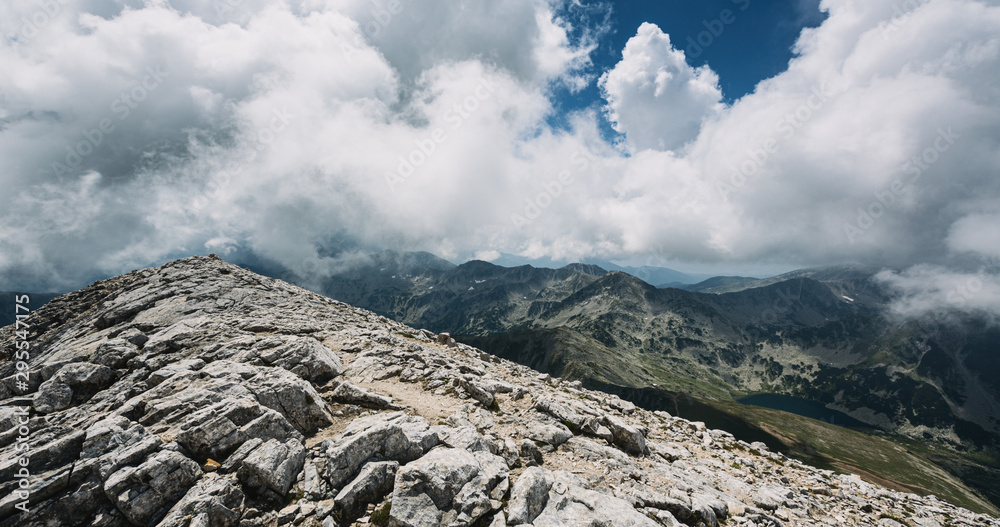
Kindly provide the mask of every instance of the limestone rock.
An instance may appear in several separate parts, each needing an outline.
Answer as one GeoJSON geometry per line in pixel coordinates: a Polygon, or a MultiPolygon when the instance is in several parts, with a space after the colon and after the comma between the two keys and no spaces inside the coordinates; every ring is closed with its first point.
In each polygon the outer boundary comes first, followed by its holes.
{"type": "Polygon", "coordinates": [[[580,480],[565,472],[549,472],[544,472],[546,481],[551,482],[544,507],[531,523],[535,527],[553,527],[567,525],[590,527],[658,527],[657,523],[635,509],[629,502],[608,494],[586,489],[580,480]]]}
{"type": "Polygon", "coordinates": [[[530,467],[515,482],[512,489],[508,512],[508,521],[511,525],[526,524],[532,523],[545,507],[547,503],[549,490],[551,486],[545,475],[545,471],[539,467],[530,467]]]}
{"type": "Polygon", "coordinates": [[[603,424],[611,430],[615,444],[619,446],[627,452],[633,455],[640,456],[649,454],[644,435],[635,427],[628,424],[622,419],[618,417],[609,415],[604,417],[603,424]]]}
{"type": "Polygon", "coordinates": [[[43,414],[63,410],[71,406],[73,394],[72,388],[67,384],[51,379],[41,384],[37,393],[34,398],[33,405],[36,411],[43,414]]]}
{"type": "Polygon", "coordinates": [[[378,414],[354,420],[340,436],[333,440],[326,440],[323,444],[323,451],[328,461],[325,476],[332,488],[338,489],[345,483],[353,478],[365,463],[374,458],[405,463],[416,459],[438,444],[439,440],[437,433],[430,429],[429,423],[423,418],[408,416],[401,412],[386,414],[378,414]]]}
{"type": "Polygon", "coordinates": [[[680,459],[684,459],[692,457],[691,452],[687,450],[684,446],[674,443],[647,442],[647,446],[651,452],[659,456],[668,461],[672,462],[680,459]]]}
{"type": "Polygon", "coordinates": [[[753,502],[755,506],[765,510],[774,511],[784,503],[787,498],[795,495],[783,487],[776,485],[766,485],[759,488],[753,496],[753,502]]]}
{"type": "Polygon", "coordinates": [[[108,386],[115,378],[114,372],[111,368],[102,365],[85,362],[77,362],[64,365],[54,374],[51,380],[64,383],[75,389],[96,390],[108,386]]]}
{"type": "Polygon", "coordinates": [[[266,365],[280,367],[316,384],[321,384],[342,374],[343,367],[340,358],[332,351],[314,338],[289,335],[275,335],[258,340],[254,346],[254,352],[251,357],[259,358],[266,365]]]}
{"type": "Polygon", "coordinates": [[[492,408],[495,400],[494,392],[489,389],[494,386],[487,386],[473,380],[463,377],[455,378],[455,384],[463,389],[474,399],[479,402],[485,408],[492,408]]]}
{"type": "Polygon", "coordinates": [[[165,518],[156,527],[184,527],[198,525],[204,525],[214,527],[231,527],[237,525],[244,509],[244,494],[240,489],[227,479],[218,477],[204,477],[191,487],[180,501],[170,509],[165,518]]]}
{"type": "Polygon", "coordinates": [[[336,495],[334,501],[338,519],[343,523],[351,522],[361,514],[367,504],[377,502],[393,490],[395,474],[399,467],[399,463],[394,461],[388,462],[368,462],[357,476],[336,495]]]}
{"type": "Polygon", "coordinates": [[[125,467],[112,474],[104,483],[103,489],[106,496],[130,522],[143,525],[157,522],[188,490],[200,478],[202,471],[197,463],[179,453],[168,450],[162,450],[149,457],[137,467],[125,467]]]}
{"type": "Polygon", "coordinates": [[[559,423],[549,423],[537,421],[532,421],[525,427],[525,435],[531,440],[549,445],[553,447],[558,447],[573,437],[573,433],[565,426],[559,423]]]}
{"type": "Polygon", "coordinates": [[[74,396],[78,399],[90,393],[105,387],[114,381],[115,376],[113,370],[103,365],[84,362],[64,364],[48,379],[42,382],[34,399],[34,408],[41,413],[50,413],[66,409],[73,404],[74,396]]]}
{"type": "Polygon", "coordinates": [[[349,381],[344,381],[337,386],[328,396],[330,400],[345,404],[355,404],[366,407],[380,409],[385,409],[394,408],[392,398],[373,393],[357,386],[353,383],[349,381]]]}
{"type": "MultiPolygon", "coordinates": [[[[123,338],[117,338],[108,340],[100,344],[95,355],[92,360],[96,364],[103,365],[115,369],[122,368],[126,366],[129,360],[137,356],[139,352],[137,345],[123,338]]],[[[135,339],[138,341],[146,342],[140,339],[135,339]]]]}
{"type": "MultiPolygon", "coordinates": [[[[185,259],[106,280],[60,298],[30,315],[32,349],[27,386],[19,386],[14,361],[0,361],[0,527],[71,525],[125,527],[130,525],[263,527],[278,524],[337,527],[353,520],[410,525],[652,526],[891,525],[897,520],[876,517],[887,509],[913,527],[964,525],[1000,527],[1000,522],[936,498],[888,490],[853,476],[814,468],[721,431],[662,412],[647,411],[617,397],[545,375],[426,331],[420,331],[209,257],[185,259]],[[30,451],[31,491],[27,514],[21,511],[19,448],[30,451]],[[341,401],[335,413],[323,397],[341,401]]],[[[0,329],[0,357],[11,357],[18,338],[8,326],[0,329]]]]}
{"type": "Polygon", "coordinates": [[[238,473],[240,481],[252,489],[262,493],[272,493],[279,497],[285,496],[301,470],[305,460],[305,449],[298,439],[293,438],[283,443],[276,439],[271,439],[263,443],[247,455],[241,463],[238,473]]]}
{"type": "Polygon", "coordinates": [[[86,467],[97,471],[103,480],[123,467],[138,464],[162,447],[163,441],[144,427],[121,416],[110,416],[92,425],[86,431],[79,458],[82,463],[77,469],[86,467]]]}
{"type": "Polygon", "coordinates": [[[434,525],[449,525],[464,526],[471,525],[485,515],[497,510],[509,487],[508,470],[503,458],[484,452],[471,453],[462,449],[438,448],[418,460],[403,467],[397,472],[392,498],[391,525],[399,527],[420,527],[434,525]]]}
{"type": "Polygon", "coordinates": [[[464,426],[459,428],[436,427],[435,430],[438,433],[441,443],[452,448],[457,448],[473,452],[483,452],[498,453],[499,448],[491,441],[478,432],[473,426],[464,426]]]}
{"type": "Polygon", "coordinates": [[[584,430],[588,423],[587,417],[575,411],[565,404],[546,397],[539,397],[532,408],[547,414],[553,417],[576,433],[584,430]]]}

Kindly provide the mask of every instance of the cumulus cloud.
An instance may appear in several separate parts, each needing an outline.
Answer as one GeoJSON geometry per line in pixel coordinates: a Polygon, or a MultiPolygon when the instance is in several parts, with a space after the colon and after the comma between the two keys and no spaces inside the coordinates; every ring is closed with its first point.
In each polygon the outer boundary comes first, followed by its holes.
{"type": "Polygon", "coordinates": [[[687,63],[684,52],[673,47],[670,37],[653,24],[644,23],[626,44],[620,62],[600,78],[600,85],[608,102],[609,117],[617,131],[626,135],[629,146],[637,150],[654,149],[660,150],[677,149],[697,137],[703,120],[721,109],[722,94],[718,85],[718,76],[707,66],[693,68],[687,63]]]}
{"type": "MultiPolygon", "coordinates": [[[[660,28],[646,23],[627,44],[618,65],[595,80],[588,60],[602,29],[574,27],[568,0],[446,1],[196,0],[136,2],[18,0],[0,5],[0,68],[0,286],[37,289],[79,287],[83,281],[195,252],[227,252],[275,261],[302,275],[321,275],[356,260],[368,248],[422,249],[456,260],[505,254],[560,260],[629,257],[721,265],[733,263],[813,265],[853,261],[904,268],[917,264],[933,265],[886,277],[908,292],[933,268],[942,284],[921,293],[945,302],[954,280],[979,273],[982,256],[996,256],[1000,157],[1000,96],[994,87],[1000,68],[1000,8],[993,1],[937,0],[900,12],[891,1],[824,0],[829,15],[819,27],[804,30],[789,68],[731,104],[722,104],[716,75],[708,68],[692,69],[660,28]],[[566,117],[567,127],[550,128],[555,87],[580,88],[597,81],[606,100],[566,117]],[[609,144],[599,130],[605,116],[625,135],[624,144],[609,144]]],[[[989,301],[968,300],[966,305],[991,309],[989,301]]]]}

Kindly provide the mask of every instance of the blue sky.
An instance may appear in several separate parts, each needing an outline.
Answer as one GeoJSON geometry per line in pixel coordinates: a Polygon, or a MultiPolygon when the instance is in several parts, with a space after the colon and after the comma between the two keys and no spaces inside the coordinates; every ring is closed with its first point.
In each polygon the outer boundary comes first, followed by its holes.
{"type": "MultiPolygon", "coordinates": [[[[793,46],[804,27],[818,27],[827,16],[820,9],[819,0],[663,0],[648,2],[626,0],[607,3],[596,2],[569,6],[561,15],[573,22],[577,30],[594,28],[606,24],[606,29],[600,31],[599,46],[591,56],[594,74],[598,75],[613,68],[622,57],[621,50],[643,22],[653,23],[669,35],[674,46],[684,51],[689,65],[698,67],[706,64],[719,74],[724,99],[729,102],[753,91],[757,83],[784,71],[793,57],[793,46]]],[[[600,108],[604,103],[596,82],[577,94],[565,89],[558,90],[555,98],[558,111],[549,122],[565,126],[565,112],[588,107],[600,108]]],[[[605,121],[604,132],[610,137],[616,134],[605,121]]]]}

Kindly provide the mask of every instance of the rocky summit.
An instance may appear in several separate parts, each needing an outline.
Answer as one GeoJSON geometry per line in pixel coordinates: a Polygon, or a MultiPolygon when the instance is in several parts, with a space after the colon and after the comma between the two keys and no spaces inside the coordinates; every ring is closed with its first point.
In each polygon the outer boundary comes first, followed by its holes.
{"type": "Polygon", "coordinates": [[[660,412],[647,412],[614,396],[589,390],[455,342],[449,335],[415,329],[210,257],[185,259],[110,279],[58,298],[29,316],[26,334],[10,326],[0,329],[0,526],[268,526],[275,525],[504,526],[810,526],[873,525],[888,527],[1000,526],[999,520],[976,514],[935,498],[891,491],[857,477],[814,468],[716,430],[660,412]]]}

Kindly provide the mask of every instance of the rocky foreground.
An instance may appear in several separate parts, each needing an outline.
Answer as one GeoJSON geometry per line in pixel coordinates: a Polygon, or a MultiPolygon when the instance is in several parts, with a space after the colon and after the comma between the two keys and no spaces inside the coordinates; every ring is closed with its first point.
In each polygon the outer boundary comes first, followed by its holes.
{"type": "Polygon", "coordinates": [[[57,299],[29,317],[29,385],[18,386],[15,359],[19,338],[10,326],[0,331],[0,527],[78,525],[109,526],[436,525],[633,526],[767,526],[771,525],[1000,526],[1000,522],[935,499],[891,491],[852,477],[812,468],[698,423],[639,409],[617,398],[544,375],[455,342],[449,336],[411,328],[212,258],[190,258],[104,281],[57,299]],[[30,453],[28,489],[21,478],[23,453],[30,453]]]}

